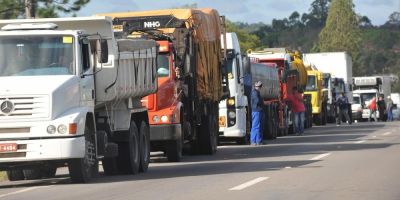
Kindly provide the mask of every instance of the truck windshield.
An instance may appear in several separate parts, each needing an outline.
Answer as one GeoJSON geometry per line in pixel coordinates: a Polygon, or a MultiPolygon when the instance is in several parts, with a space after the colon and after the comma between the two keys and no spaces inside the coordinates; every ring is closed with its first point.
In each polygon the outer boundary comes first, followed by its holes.
{"type": "Polygon", "coordinates": [[[163,53],[165,54],[160,54],[158,55],[157,66],[157,71],[158,77],[169,77],[170,73],[170,54],[166,53],[167,54],[163,53]]]}
{"type": "Polygon", "coordinates": [[[360,94],[362,104],[364,105],[368,105],[372,98],[377,96],[376,95],[375,93],[362,93],[364,94],[360,94]]]}
{"type": "Polygon", "coordinates": [[[39,35],[41,36],[8,36],[0,37],[0,76],[27,76],[50,75],[65,75],[74,74],[73,37],[69,36],[39,35]]]}
{"type": "Polygon", "coordinates": [[[314,75],[310,75],[309,74],[307,83],[306,87],[306,91],[315,91],[316,89],[316,77],[314,75]]]}
{"type": "Polygon", "coordinates": [[[353,104],[361,104],[360,97],[358,96],[353,96],[353,104]]]}

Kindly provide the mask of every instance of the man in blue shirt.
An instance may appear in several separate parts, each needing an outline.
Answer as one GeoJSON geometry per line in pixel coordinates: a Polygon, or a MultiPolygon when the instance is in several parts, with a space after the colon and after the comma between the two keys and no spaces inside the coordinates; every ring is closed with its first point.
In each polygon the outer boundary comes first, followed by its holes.
{"type": "Polygon", "coordinates": [[[344,95],[343,91],[338,98],[336,102],[338,109],[338,114],[337,125],[340,125],[343,120],[343,114],[345,118],[345,119],[347,123],[352,124],[352,123],[348,114],[348,104],[349,106],[348,98],[344,95]]]}
{"type": "Polygon", "coordinates": [[[261,81],[257,81],[254,86],[254,88],[251,93],[251,99],[252,119],[252,125],[250,138],[251,142],[251,145],[261,145],[263,140],[262,136],[263,108],[263,100],[260,95],[260,90],[262,86],[262,82],[261,81]]]}

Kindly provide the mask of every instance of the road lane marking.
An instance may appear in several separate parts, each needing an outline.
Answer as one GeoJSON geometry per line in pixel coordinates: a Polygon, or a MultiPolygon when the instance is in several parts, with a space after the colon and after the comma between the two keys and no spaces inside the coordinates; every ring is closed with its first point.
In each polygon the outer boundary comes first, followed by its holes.
{"type": "Polygon", "coordinates": [[[257,178],[242,184],[229,189],[229,190],[233,191],[234,190],[242,190],[246,188],[256,184],[265,180],[269,179],[269,177],[259,177],[257,178]]]}
{"type": "Polygon", "coordinates": [[[310,159],[311,161],[315,160],[319,160],[332,154],[330,153],[323,153],[325,154],[321,154],[310,159]]]}
{"type": "Polygon", "coordinates": [[[371,137],[375,138],[378,136],[375,135],[371,137]]]}
{"type": "Polygon", "coordinates": [[[360,144],[366,142],[365,140],[362,140],[354,142],[356,144],[360,144]]]}
{"type": "Polygon", "coordinates": [[[49,187],[51,186],[38,186],[36,187],[31,187],[20,190],[19,190],[12,192],[0,195],[0,198],[6,197],[12,195],[14,195],[26,192],[37,189],[49,187]]]}
{"type": "Polygon", "coordinates": [[[392,132],[386,132],[381,135],[386,136],[392,134],[392,132]]]}

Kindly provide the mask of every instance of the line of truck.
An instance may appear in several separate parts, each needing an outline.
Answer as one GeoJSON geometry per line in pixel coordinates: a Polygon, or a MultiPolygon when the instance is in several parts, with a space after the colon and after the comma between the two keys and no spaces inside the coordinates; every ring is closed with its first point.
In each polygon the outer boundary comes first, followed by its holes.
{"type": "Polygon", "coordinates": [[[89,182],[98,172],[101,165],[106,175],[121,174],[134,174],[148,171],[151,151],[163,151],[168,160],[174,162],[180,161],[184,152],[195,154],[215,154],[219,140],[233,140],[240,144],[248,144],[251,120],[250,93],[255,81],[261,80],[264,84],[261,93],[264,103],[264,113],[267,119],[263,125],[263,138],[274,139],[294,132],[291,104],[287,99],[295,86],[304,92],[304,103],[306,108],[305,127],[310,128],[313,124],[322,125],[335,119],[335,98],[339,92],[345,92],[351,100],[351,60],[346,53],[304,54],[284,48],[268,48],[261,50],[248,50],[246,56],[242,54],[236,33],[226,33],[224,17],[213,9],[170,9],[152,11],[117,13],[106,13],[91,17],[35,19],[0,20],[0,83],[4,86],[0,90],[0,170],[6,170],[10,180],[36,179],[44,177],[54,177],[58,167],[68,166],[72,182],[89,182]]]}

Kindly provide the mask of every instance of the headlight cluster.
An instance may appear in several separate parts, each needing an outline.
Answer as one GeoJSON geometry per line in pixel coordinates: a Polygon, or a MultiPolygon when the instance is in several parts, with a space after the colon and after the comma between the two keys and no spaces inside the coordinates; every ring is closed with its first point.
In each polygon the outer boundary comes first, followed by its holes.
{"type": "Polygon", "coordinates": [[[56,127],[55,125],[48,125],[46,130],[48,134],[55,134],[56,132],[60,134],[75,134],[77,130],[77,124],[73,123],[72,124],[68,124],[68,126],[64,124],[61,124],[56,127]]]}
{"type": "Polygon", "coordinates": [[[227,105],[232,106],[236,105],[235,104],[235,98],[229,98],[227,101],[227,105]]]}
{"type": "Polygon", "coordinates": [[[170,117],[166,115],[162,115],[161,117],[157,115],[154,115],[153,117],[153,121],[154,123],[158,123],[160,122],[165,123],[170,121],[173,122],[174,120],[174,116],[170,116],[170,117]]]}

